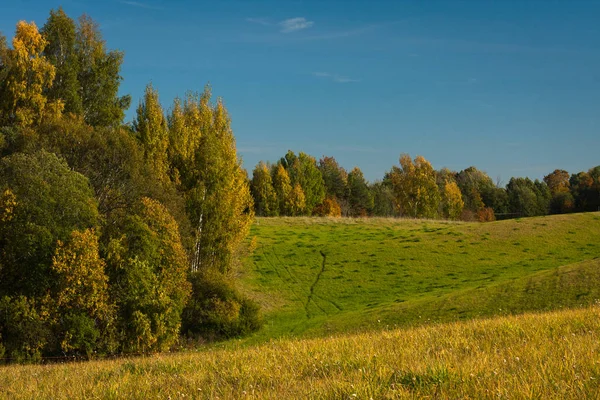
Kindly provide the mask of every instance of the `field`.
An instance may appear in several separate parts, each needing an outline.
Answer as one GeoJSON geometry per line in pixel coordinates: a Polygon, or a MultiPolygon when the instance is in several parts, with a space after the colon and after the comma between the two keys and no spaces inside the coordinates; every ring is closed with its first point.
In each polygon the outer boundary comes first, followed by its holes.
{"type": "Polygon", "coordinates": [[[241,269],[240,289],[263,305],[266,326],[252,337],[203,347],[195,351],[135,358],[49,365],[0,366],[0,398],[257,398],[339,398],[344,399],[421,398],[600,398],[600,212],[503,221],[485,224],[381,219],[259,218],[251,230],[257,247],[241,269]]]}
{"type": "Polygon", "coordinates": [[[364,399],[431,398],[596,399],[600,394],[600,306],[582,309],[472,321],[316,339],[275,340],[267,344],[235,349],[206,349],[197,353],[192,352],[143,358],[59,365],[38,365],[0,368],[0,397],[13,399],[30,398],[182,399],[187,398],[230,399],[246,398],[259,399],[294,399],[299,398],[364,399]]]}
{"type": "Polygon", "coordinates": [[[258,247],[246,263],[246,274],[243,279],[249,293],[262,303],[268,326],[252,340],[256,342],[280,336],[314,336],[438,322],[586,305],[600,298],[600,212],[510,220],[483,224],[457,222],[384,219],[263,218],[257,220],[252,231],[258,247]]]}

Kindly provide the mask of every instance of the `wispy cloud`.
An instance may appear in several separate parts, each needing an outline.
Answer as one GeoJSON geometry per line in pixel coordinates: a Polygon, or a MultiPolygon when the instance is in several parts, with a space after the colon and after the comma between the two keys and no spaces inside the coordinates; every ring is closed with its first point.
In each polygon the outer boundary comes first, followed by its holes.
{"type": "Polygon", "coordinates": [[[267,18],[258,18],[250,17],[245,20],[251,23],[260,25],[265,26],[278,27],[281,33],[290,33],[298,31],[312,27],[314,24],[313,20],[312,22],[303,17],[299,17],[291,18],[276,22],[273,22],[267,18]]]}
{"type": "Polygon", "coordinates": [[[309,21],[303,17],[295,17],[297,18],[292,18],[281,21],[277,24],[280,26],[282,33],[289,33],[309,28],[314,25],[314,21],[309,21]]]}
{"type": "Polygon", "coordinates": [[[359,82],[360,80],[352,78],[333,73],[323,72],[314,72],[313,75],[314,77],[328,79],[334,82],[339,83],[346,83],[359,82]]]}
{"type": "Polygon", "coordinates": [[[135,7],[148,9],[157,10],[162,10],[163,8],[159,6],[149,4],[135,1],[128,1],[122,0],[124,1],[119,1],[123,4],[124,4],[135,7]]]}
{"type": "Polygon", "coordinates": [[[273,24],[266,18],[246,18],[246,21],[252,23],[261,25],[266,26],[272,26],[273,24]]]}

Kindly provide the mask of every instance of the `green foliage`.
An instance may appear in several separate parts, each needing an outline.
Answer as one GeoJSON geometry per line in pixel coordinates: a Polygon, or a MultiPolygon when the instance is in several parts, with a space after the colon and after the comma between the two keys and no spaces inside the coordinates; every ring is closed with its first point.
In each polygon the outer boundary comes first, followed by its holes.
{"type": "Polygon", "coordinates": [[[276,192],[274,188],[270,172],[268,166],[261,161],[255,168],[253,172],[253,176],[250,185],[251,192],[254,200],[254,205],[256,214],[262,216],[275,216],[279,214],[279,210],[276,192]]]}
{"type": "Polygon", "coordinates": [[[166,350],[174,344],[178,336],[183,308],[189,298],[190,286],[187,280],[188,260],[181,244],[177,224],[166,208],[154,200],[144,198],[139,206],[136,214],[126,216],[119,231],[123,236],[111,240],[108,250],[107,267],[113,297],[118,308],[119,324],[123,338],[125,351],[144,351],[166,350]]]}
{"type": "Polygon", "coordinates": [[[348,174],[345,169],[338,164],[334,157],[324,157],[319,160],[318,166],[323,178],[327,197],[328,196],[335,198],[340,202],[342,202],[348,197],[348,174]]]}
{"type": "Polygon", "coordinates": [[[0,160],[0,171],[1,193],[8,189],[14,194],[16,204],[12,212],[12,218],[0,224],[0,243],[3,249],[0,255],[0,294],[21,294],[32,297],[43,295],[50,286],[52,278],[50,268],[57,240],[66,240],[73,230],[83,230],[96,227],[100,221],[95,200],[87,179],[82,175],[69,169],[66,163],[60,160],[53,154],[42,151],[32,154],[15,154],[0,160]]]}
{"type": "Polygon", "coordinates": [[[549,212],[551,197],[550,191],[546,183],[538,180],[532,181],[528,178],[511,178],[506,189],[509,202],[509,211],[524,216],[530,216],[545,215],[549,212]]]}
{"type": "Polygon", "coordinates": [[[305,213],[311,215],[314,208],[324,200],[325,196],[325,187],[321,172],[317,166],[315,158],[304,153],[301,151],[297,157],[292,153],[285,157],[289,165],[288,170],[290,175],[292,186],[300,185],[305,199],[305,213]]]}
{"type": "Polygon", "coordinates": [[[3,296],[0,300],[0,335],[5,356],[16,362],[35,362],[41,360],[42,350],[51,338],[51,334],[41,315],[36,310],[35,302],[24,296],[3,296]]]}
{"type": "Polygon", "coordinates": [[[79,87],[78,75],[79,69],[79,61],[75,50],[76,42],[76,25],[72,18],[67,16],[61,6],[58,10],[51,10],[47,21],[41,30],[41,33],[47,42],[43,52],[44,57],[55,67],[56,75],[52,85],[46,90],[46,94],[49,100],[54,101],[61,100],[64,104],[64,112],[81,115],[83,111],[83,107],[79,87]]]}
{"type": "Polygon", "coordinates": [[[183,332],[194,336],[198,335],[212,340],[242,336],[257,331],[263,324],[258,305],[253,301],[241,295],[223,275],[215,271],[203,271],[192,274],[190,279],[192,284],[192,296],[183,314],[183,332]]]}
{"type": "Polygon", "coordinates": [[[83,15],[78,19],[76,30],[75,51],[77,59],[77,75],[85,122],[93,126],[116,126],[122,122],[125,110],[129,107],[131,100],[129,96],[118,97],[118,92],[121,80],[120,69],[123,59],[123,53],[115,50],[107,52],[106,47],[98,26],[89,16],[83,15]]]}
{"type": "Polygon", "coordinates": [[[350,209],[350,215],[355,216],[366,216],[370,213],[374,206],[374,199],[367,182],[361,170],[357,166],[347,175],[348,193],[348,198],[350,209]]]}

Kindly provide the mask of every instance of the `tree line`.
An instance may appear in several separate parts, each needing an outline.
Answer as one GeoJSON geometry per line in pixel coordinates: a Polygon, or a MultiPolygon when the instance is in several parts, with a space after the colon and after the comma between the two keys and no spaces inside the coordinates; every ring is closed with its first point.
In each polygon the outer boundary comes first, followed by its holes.
{"type": "Polygon", "coordinates": [[[187,337],[215,338],[242,335],[260,328],[261,320],[258,306],[236,290],[234,279],[240,256],[250,250],[246,238],[255,213],[246,174],[237,155],[229,114],[221,98],[214,101],[209,87],[175,100],[168,113],[161,108],[158,91],[148,84],[132,124],[122,123],[132,98],[118,95],[123,52],[108,49],[97,24],[85,15],[74,21],[61,8],[52,11],[40,30],[34,23],[18,22],[11,47],[0,33],[0,358],[23,361],[55,356],[90,356],[97,354],[153,352],[171,349],[187,337]]]}
{"type": "Polygon", "coordinates": [[[399,165],[394,165],[381,179],[371,184],[366,180],[360,168],[354,167],[349,173],[332,157],[323,157],[317,162],[314,157],[301,152],[297,155],[291,150],[276,163],[260,161],[254,169],[250,183],[256,215],[263,216],[279,216],[314,215],[338,217],[343,216],[357,217],[368,216],[423,218],[439,218],[470,221],[491,221],[502,218],[521,217],[600,210],[600,166],[576,173],[570,174],[564,170],[556,169],[541,180],[518,177],[511,178],[505,188],[496,183],[484,172],[473,166],[457,172],[444,168],[436,171],[422,155],[413,159],[405,153],[400,156],[399,165]]]}

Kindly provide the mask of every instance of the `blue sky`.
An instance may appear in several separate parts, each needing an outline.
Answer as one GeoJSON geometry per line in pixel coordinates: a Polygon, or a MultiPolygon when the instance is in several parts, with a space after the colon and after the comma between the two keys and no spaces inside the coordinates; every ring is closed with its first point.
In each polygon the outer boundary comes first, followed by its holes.
{"type": "Polygon", "coordinates": [[[164,108],[169,108],[174,96],[183,96],[187,90],[200,91],[210,81],[214,94],[223,98],[229,110],[240,153],[249,172],[259,160],[277,161],[289,149],[306,152],[318,158],[333,155],[347,170],[359,165],[369,180],[381,179],[403,153],[424,155],[436,169],[447,167],[456,171],[474,165],[505,184],[513,175],[540,178],[558,167],[574,173],[600,164],[600,1],[474,1],[350,1],[218,1],[114,0],[96,1],[74,0],[55,1],[13,0],[0,4],[0,31],[11,39],[17,20],[35,21],[41,28],[50,10],[61,5],[73,19],[85,12],[98,22],[109,48],[125,51],[121,92],[131,94],[134,100],[126,118],[130,121],[147,82],[158,88],[164,108]]]}

